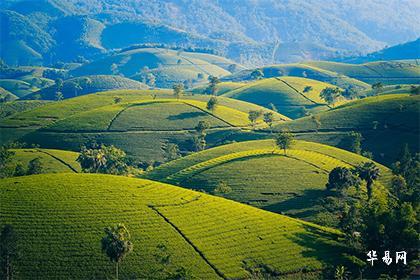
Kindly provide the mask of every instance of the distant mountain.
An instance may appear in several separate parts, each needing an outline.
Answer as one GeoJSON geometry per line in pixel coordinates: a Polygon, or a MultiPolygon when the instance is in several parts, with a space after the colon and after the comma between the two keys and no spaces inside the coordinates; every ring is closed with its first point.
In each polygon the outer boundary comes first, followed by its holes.
{"type": "Polygon", "coordinates": [[[213,1],[209,0],[193,1],[171,0],[128,1],[112,0],[4,0],[1,4],[1,58],[11,65],[36,62],[44,64],[56,61],[70,61],[95,58],[110,49],[127,47],[132,44],[151,43],[164,43],[173,46],[208,48],[214,49],[217,53],[245,64],[262,64],[308,60],[326,59],[373,52],[387,46],[414,39],[420,37],[420,24],[417,16],[420,11],[420,3],[415,0],[389,0],[385,6],[382,0],[355,1],[313,0],[300,1],[282,0],[225,0],[213,1]],[[19,58],[12,50],[19,49],[19,58]]]}
{"type": "Polygon", "coordinates": [[[416,39],[418,40],[408,42],[390,47],[385,48],[379,51],[371,53],[365,56],[353,57],[342,59],[340,60],[344,62],[357,63],[361,63],[374,61],[387,60],[401,60],[420,59],[420,38],[416,39]]]}

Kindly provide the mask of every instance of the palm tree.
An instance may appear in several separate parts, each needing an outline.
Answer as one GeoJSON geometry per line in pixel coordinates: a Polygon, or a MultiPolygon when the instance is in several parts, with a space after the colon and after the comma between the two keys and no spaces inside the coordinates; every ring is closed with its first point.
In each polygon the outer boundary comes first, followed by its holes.
{"type": "Polygon", "coordinates": [[[125,256],[133,250],[133,245],[130,240],[130,234],[127,228],[123,224],[119,224],[111,228],[109,227],[104,229],[106,235],[102,238],[101,243],[102,247],[102,251],[106,253],[110,260],[116,263],[116,279],[118,280],[118,272],[119,264],[125,256]]]}
{"type": "Polygon", "coordinates": [[[372,199],[372,195],[373,189],[372,188],[374,180],[375,180],[379,177],[380,173],[380,171],[378,167],[372,162],[366,162],[357,166],[355,170],[359,177],[367,182],[366,187],[367,188],[368,200],[372,199]]]}

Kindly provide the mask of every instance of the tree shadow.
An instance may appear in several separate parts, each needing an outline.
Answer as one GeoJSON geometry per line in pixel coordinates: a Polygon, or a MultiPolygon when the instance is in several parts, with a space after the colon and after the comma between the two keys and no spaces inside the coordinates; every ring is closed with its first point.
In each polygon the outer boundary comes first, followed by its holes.
{"type": "Polygon", "coordinates": [[[312,217],[320,211],[315,209],[322,207],[322,199],[328,195],[328,191],[317,189],[311,189],[307,190],[304,190],[302,194],[298,194],[291,198],[281,202],[275,203],[262,208],[269,211],[278,213],[287,212],[297,212],[294,217],[305,219],[306,218],[312,217]]]}
{"type": "Polygon", "coordinates": [[[207,114],[203,112],[185,112],[177,115],[173,115],[166,118],[169,120],[181,120],[188,119],[192,118],[203,117],[207,116],[207,114]]]}

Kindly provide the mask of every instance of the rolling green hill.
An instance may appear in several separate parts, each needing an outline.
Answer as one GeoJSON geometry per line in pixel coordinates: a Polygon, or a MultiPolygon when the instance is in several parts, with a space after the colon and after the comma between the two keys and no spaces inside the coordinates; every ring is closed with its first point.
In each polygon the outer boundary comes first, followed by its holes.
{"type": "Polygon", "coordinates": [[[170,88],[173,84],[188,81],[193,84],[200,83],[206,83],[208,75],[217,76],[222,76],[229,75],[230,71],[224,70],[230,65],[237,65],[234,62],[224,58],[208,54],[200,54],[167,49],[151,48],[138,48],[120,52],[92,62],[75,69],[71,73],[76,76],[100,74],[120,74],[141,81],[148,82],[148,75],[152,74],[155,78],[155,86],[163,88],[170,88]]]}
{"type": "MultiPolygon", "coordinates": [[[[301,63],[297,63],[293,64],[282,64],[262,67],[260,68],[263,73],[265,78],[268,78],[284,76],[301,77],[320,81],[332,84],[341,88],[345,88],[352,87],[355,89],[360,90],[370,88],[370,85],[366,83],[361,81],[332,71],[301,63]]],[[[252,79],[251,73],[253,72],[253,69],[246,70],[240,71],[230,76],[224,78],[223,80],[230,81],[244,81],[252,79]]]]}
{"type": "Polygon", "coordinates": [[[369,89],[359,92],[359,96],[365,97],[377,95],[396,94],[405,94],[409,93],[412,89],[412,87],[419,87],[420,85],[410,84],[401,84],[397,85],[384,85],[380,91],[379,91],[375,89],[369,89]]]}
{"type": "Polygon", "coordinates": [[[317,128],[315,123],[311,117],[307,117],[289,122],[283,125],[281,124],[277,127],[280,129],[288,128],[302,138],[306,140],[319,142],[338,147],[349,149],[348,140],[348,133],[355,130],[363,135],[362,149],[372,152],[376,161],[387,164],[394,162],[403,144],[407,143],[414,152],[417,152],[419,148],[419,140],[418,136],[419,130],[419,108],[420,96],[410,96],[406,94],[393,94],[367,98],[345,104],[324,112],[318,114],[320,125],[316,133],[317,128]]]}
{"type": "MultiPolygon", "coordinates": [[[[195,127],[201,119],[209,122],[210,128],[207,132],[207,145],[211,146],[222,143],[243,129],[249,129],[248,111],[253,110],[271,111],[253,104],[223,97],[218,98],[219,104],[214,111],[207,110],[206,106],[209,96],[202,95],[186,96],[179,100],[175,99],[171,91],[155,90],[119,90],[87,95],[52,103],[36,109],[11,116],[0,121],[0,129],[5,138],[0,139],[4,143],[14,140],[38,144],[45,148],[54,148],[79,151],[81,145],[90,140],[94,140],[108,144],[112,144],[126,151],[129,156],[135,156],[139,159],[163,161],[165,150],[168,143],[177,143],[184,154],[192,150],[193,138],[196,134],[195,127]],[[122,101],[116,105],[114,99],[119,96],[122,101]]],[[[274,112],[275,124],[290,119],[274,112]]],[[[266,127],[260,119],[257,126],[266,127]]]]}
{"type": "MultiPolygon", "coordinates": [[[[296,141],[286,155],[276,148],[273,140],[261,140],[257,141],[247,141],[221,146],[187,156],[160,166],[144,176],[148,178],[182,186],[187,188],[203,190],[215,194],[215,188],[222,182],[226,183],[233,191],[221,195],[234,200],[275,212],[281,213],[319,223],[336,223],[335,213],[331,213],[323,207],[324,199],[331,194],[324,188],[328,180],[328,173],[336,166],[351,167],[369,160],[361,156],[336,148],[320,144],[302,141],[296,141]]],[[[388,185],[392,174],[388,168],[380,165],[382,176],[378,184],[378,190],[383,190],[381,184],[388,185]]],[[[376,195],[382,195],[379,191],[376,195]]]]}
{"type": "Polygon", "coordinates": [[[319,111],[326,110],[330,107],[319,96],[320,92],[327,87],[332,87],[333,85],[318,81],[299,77],[277,77],[275,78],[270,78],[248,83],[236,89],[234,89],[223,94],[223,96],[241,100],[257,104],[267,108],[271,108],[270,104],[274,104],[278,111],[287,116],[293,119],[301,117],[308,113],[318,112],[319,111]],[[311,87],[311,90],[304,92],[305,87],[311,87]]]}
{"type": "Polygon", "coordinates": [[[1,87],[0,88],[0,103],[8,102],[13,101],[17,99],[18,99],[18,97],[10,92],[1,87]]]}
{"type": "Polygon", "coordinates": [[[13,114],[24,111],[33,109],[44,105],[48,103],[48,101],[28,100],[27,101],[19,100],[19,101],[0,103],[0,119],[10,116],[13,114]]]}
{"type": "Polygon", "coordinates": [[[313,279],[317,278],[316,273],[329,264],[343,263],[340,255],[345,249],[339,245],[339,236],[337,231],[205,194],[152,181],[105,175],[61,174],[53,175],[49,174],[0,180],[0,212],[3,223],[13,225],[18,235],[19,250],[25,252],[15,264],[21,278],[53,279],[58,278],[106,278],[112,276],[115,268],[101,251],[100,240],[103,235],[103,228],[118,223],[124,223],[131,233],[134,249],[123,262],[120,268],[121,280],[129,277],[142,278],[166,278],[165,272],[159,272],[163,267],[157,256],[171,256],[165,270],[172,272],[183,267],[199,279],[241,279],[250,277],[249,271],[254,271],[262,266],[269,268],[267,276],[303,277],[312,275],[313,279]]]}
{"type": "Polygon", "coordinates": [[[360,80],[367,83],[372,84],[379,82],[386,84],[420,84],[420,65],[414,60],[408,61],[380,61],[361,64],[350,64],[324,61],[316,62],[305,62],[305,64],[330,71],[356,79],[360,80]]]}
{"type": "MultiPolygon", "coordinates": [[[[234,82],[221,82],[216,85],[216,95],[222,95],[232,90],[233,90],[237,89],[246,85],[246,83],[234,82]]],[[[208,85],[201,85],[189,90],[192,94],[208,94],[207,91],[208,85]]]]}
{"type": "Polygon", "coordinates": [[[74,152],[60,150],[46,149],[10,149],[14,154],[9,165],[14,166],[19,163],[26,167],[27,167],[29,162],[35,158],[39,158],[41,163],[42,169],[41,173],[76,173],[81,171],[80,164],[76,160],[79,154],[74,152]]]}
{"type": "Polygon", "coordinates": [[[6,90],[18,97],[21,98],[38,90],[38,88],[33,86],[29,83],[25,81],[16,79],[0,79],[0,87],[1,87],[6,90]]]}
{"type": "Polygon", "coordinates": [[[146,89],[149,87],[144,84],[137,81],[122,77],[113,75],[95,75],[89,76],[78,77],[70,79],[64,81],[61,89],[58,89],[56,84],[41,90],[25,96],[25,99],[35,99],[54,100],[56,92],[58,91],[62,92],[64,98],[69,98],[92,93],[110,90],[127,89],[146,89]]]}

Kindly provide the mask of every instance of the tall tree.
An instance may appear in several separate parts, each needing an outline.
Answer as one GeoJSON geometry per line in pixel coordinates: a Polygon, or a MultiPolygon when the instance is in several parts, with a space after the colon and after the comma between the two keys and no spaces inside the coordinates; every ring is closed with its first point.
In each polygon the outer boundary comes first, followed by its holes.
{"type": "Polygon", "coordinates": [[[331,104],[333,105],[341,94],[341,90],[337,87],[336,88],[330,87],[326,87],[321,91],[320,96],[323,99],[329,104],[331,104]]]}
{"type": "Polygon", "coordinates": [[[125,225],[119,224],[113,227],[108,227],[104,229],[105,235],[101,240],[102,250],[107,255],[110,260],[116,264],[116,279],[118,280],[119,276],[119,264],[133,249],[133,245],[130,239],[131,237],[129,232],[125,225]]]}
{"type": "Polygon", "coordinates": [[[220,79],[218,77],[214,76],[209,76],[208,81],[209,79],[209,84],[206,90],[207,93],[211,95],[216,95],[217,89],[217,84],[220,83],[220,79]]]}
{"type": "Polygon", "coordinates": [[[213,111],[215,110],[218,103],[217,97],[213,96],[208,100],[206,107],[208,110],[213,111]]]}
{"type": "Polygon", "coordinates": [[[293,134],[287,131],[281,131],[275,135],[275,140],[276,144],[279,148],[284,150],[284,154],[286,154],[287,149],[288,149],[292,146],[294,139],[294,138],[293,134]]]}
{"type": "Polygon", "coordinates": [[[333,169],[332,169],[329,174],[328,182],[325,187],[329,190],[333,190],[334,189],[341,193],[345,190],[352,186],[357,186],[359,183],[359,179],[353,173],[349,168],[343,167],[337,167],[333,169]]]}
{"type": "Polygon", "coordinates": [[[263,115],[263,119],[265,123],[269,126],[271,132],[272,134],[272,127],[274,120],[274,116],[273,112],[265,112],[263,115]]]}
{"type": "Polygon", "coordinates": [[[184,90],[184,85],[182,83],[178,83],[173,86],[173,90],[174,96],[177,98],[175,99],[179,99],[182,94],[183,94],[184,90]]]}
{"type": "Polygon", "coordinates": [[[368,200],[371,200],[373,193],[373,189],[372,189],[374,181],[380,176],[380,171],[378,167],[372,162],[366,162],[359,165],[355,168],[355,171],[362,180],[366,181],[366,185],[368,197],[368,200]]]}
{"type": "Polygon", "coordinates": [[[38,174],[42,173],[42,168],[43,168],[41,160],[38,156],[37,158],[32,159],[28,164],[28,169],[27,174],[30,175],[38,174]]]}
{"type": "Polygon", "coordinates": [[[1,271],[4,278],[1,279],[11,280],[13,276],[14,268],[14,263],[18,256],[18,251],[17,242],[18,238],[12,226],[10,225],[5,225],[2,230],[0,234],[0,253],[1,271]]]}
{"type": "Polygon", "coordinates": [[[253,127],[254,127],[259,117],[260,118],[262,114],[262,111],[260,110],[250,110],[248,114],[248,118],[250,121],[253,127]]]}
{"type": "Polygon", "coordinates": [[[128,170],[126,155],[126,153],[112,145],[108,146],[101,144],[103,145],[96,145],[89,148],[83,147],[77,160],[81,165],[84,172],[95,173],[115,174],[119,175],[122,174],[126,174],[128,170]]]}

